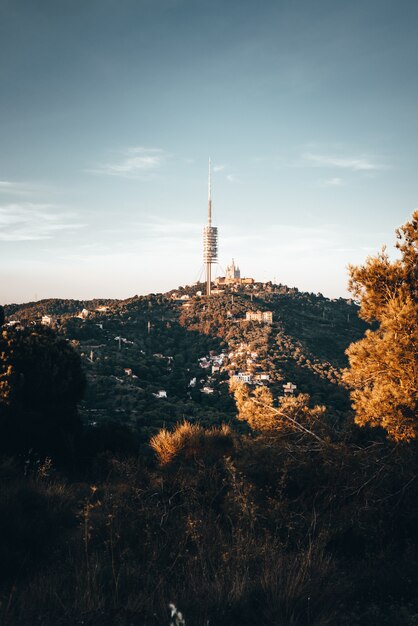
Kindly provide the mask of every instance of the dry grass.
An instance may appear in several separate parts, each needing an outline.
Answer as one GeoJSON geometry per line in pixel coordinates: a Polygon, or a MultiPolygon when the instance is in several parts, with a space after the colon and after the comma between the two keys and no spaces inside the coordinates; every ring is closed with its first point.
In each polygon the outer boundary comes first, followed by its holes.
{"type": "Polygon", "coordinates": [[[176,426],[173,432],[163,429],[151,439],[150,444],[156,455],[161,466],[165,466],[176,461],[182,461],[202,459],[203,460],[213,461],[219,458],[230,454],[234,446],[232,434],[228,426],[223,425],[219,428],[213,427],[209,429],[205,429],[201,426],[184,421],[176,426]]]}
{"type": "Polygon", "coordinates": [[[139,466],[137,458],[119,460],[103,480],[91,475],[89,482],[61,484],[57,477],[16,478],[6,464],[7,479],[0,490],[0,543],[4,581],[0,586],[0,626],[82,626],[159,626],[170,624],[169,602],[181,608],[188,626],[254,626],[416,626],[418,611],[416,596],[418,558],[411,547],[416,543],[417,491],[414,481],[416,454],[410,456],[413,467],[407,471],[405,457],[395,450],[380,451],[380,446],[345,450],[343,445],[318,446],[310,437],[294,433],[272,439],[240,438],[236,446],[228,428],[205,429],[183,422],[173,432],[161,431],[151,442],[161,466],[139,466]],[[396,607],[402,608],[404,617],[394,618],[396,607]],[[405,539],[390,545],[403,531],[405,539]],[[28,554],[21,567],[24,550],[28,554]]]}

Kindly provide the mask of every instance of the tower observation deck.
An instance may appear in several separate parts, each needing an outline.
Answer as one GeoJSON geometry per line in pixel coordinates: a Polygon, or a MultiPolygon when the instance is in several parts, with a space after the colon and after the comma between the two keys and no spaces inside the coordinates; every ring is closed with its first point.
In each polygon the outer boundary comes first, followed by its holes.
{"type": "Polygon", "coordinates": [[[208,221],[206,226],[204,226],[203,233],[203,258],[206,270],[206,294],[208,297],[211,293],[211,286],[212,278],[211,274],[212,264],[217,263],[218,253],[218,228],[213,226],[212,225],[212,213],[211,190],[211,165],[209,160],[208,194],[208,221]]]}

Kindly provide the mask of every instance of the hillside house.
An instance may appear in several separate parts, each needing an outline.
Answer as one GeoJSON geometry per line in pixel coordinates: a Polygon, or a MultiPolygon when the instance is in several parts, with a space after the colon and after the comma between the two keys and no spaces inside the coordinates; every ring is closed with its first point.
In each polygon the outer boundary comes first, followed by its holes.
{"type": "Polygon", "coordinates": [[[156,393],[151,394],[155,397],[159,399],[163,398],[167,398],[167,392],[164,390],[160,390],[156,393]]]}
{"type": "Polygon", "coordinates": [[[260,381],[269,381],[270,379],[270,374],[263,372],[262,372],[255,375],[255,380],[260,381]]]}
{"type": "Polygon", "coordinates": [[[126,339],[126,338],[119,336],[118,336],[113,339],[116,341],[118,341],[125,344],[130,345],[134,345],[134,342],[126,339]]]}
{"type": "Polygon", "coordinates": [[[252,374],[249,372],[238,372],[238,374],[235,374],[231,377],[235,380],[246,384],[251,384],[252,382],[252,374]]]}
{"type": "Polygon", "coordinates": [[[289,382],[284,385],[283,384],[284,394],[287,395],[293,395],[297,387],[297,386],[293,384],[290,382],[289,382]]]}
{"type": "Polygon", "coordinates": [[[10,327],[16,327],[23,326],[20,320],[9,320],[5,325],[5,326],[10,327]]]}
{"type": "Polygon", "coordinates": [[[83,309],[76,317],[84,320],[88,318],[90,315],[90,311],[87,309],[83,308],[83,309]]]}
{"type": "Polygon", "coordinates": [[[246,321],[257,321],[263,323],[272,324],[273,320],[273,315],[271,311],[247,311],[246,314],[246,321]]]}

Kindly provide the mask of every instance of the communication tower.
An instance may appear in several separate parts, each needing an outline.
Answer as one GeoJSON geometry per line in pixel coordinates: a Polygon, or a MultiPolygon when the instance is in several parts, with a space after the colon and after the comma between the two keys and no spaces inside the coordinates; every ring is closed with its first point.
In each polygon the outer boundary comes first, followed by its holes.
{"type": "Polygon", "coordinates": [[[218,231],[217,227],[212,226],[212,214],[211,191],[211,163],[209,158],[208,194],[208,221],[206,226],[204,226],[203,233],[203,256],[206,269],[206,295],[211,296],[211,282],[212,278],[211,273],[212,264],[217,263],[218,247],[218,231]]]}

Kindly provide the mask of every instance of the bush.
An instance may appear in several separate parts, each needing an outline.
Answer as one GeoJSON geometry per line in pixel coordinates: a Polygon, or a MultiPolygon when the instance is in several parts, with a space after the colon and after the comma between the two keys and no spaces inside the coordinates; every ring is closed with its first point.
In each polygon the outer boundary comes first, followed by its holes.
{"type": "Polygon", "coordinates": [[[198,425],[186,421],[177,425],[173,432],[163,429],[151,439],[150,444],[156,455],[160,465],[164,466],[176,461],[179,462],[199,459],[210,462],[224,456],[228,456],[232,452],[234,445],[233,437],[228,426],[223,425],[219,428],[213,427],[209,429],[205,429],[198,425]]]}

